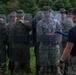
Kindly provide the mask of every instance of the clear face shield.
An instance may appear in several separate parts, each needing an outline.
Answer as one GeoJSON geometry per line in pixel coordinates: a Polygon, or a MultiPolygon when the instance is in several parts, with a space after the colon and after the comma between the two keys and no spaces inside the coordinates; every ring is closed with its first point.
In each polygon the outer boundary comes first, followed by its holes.
{"type": "Polygon", "coordinates": [[[10,21],[15,22],[17,21],[17,16],[11,16],[10,19],[10,21]]]}
{"type": "Polygon", "coordinates": [[[24,21],[25,14],[17,14],[17,21],[22,21],[20,20],[24,21]]]}
{"type": "Polygon", "coordinates": [[[4,14],[0,14],[0,19],[1,17],[4,21],[5,20],[6,23],[6,16],[4,14]]]}
{"type": "Polygon", "coordinates": [[[46,18],[50,18],[50,11],[43,11],[45,19],[46,18]]]}
{"type": "Polygon", "coordinates": [[[61,14],[61,16],[64,20],[67,16],[66,12],[60,12],[61,14]]]}

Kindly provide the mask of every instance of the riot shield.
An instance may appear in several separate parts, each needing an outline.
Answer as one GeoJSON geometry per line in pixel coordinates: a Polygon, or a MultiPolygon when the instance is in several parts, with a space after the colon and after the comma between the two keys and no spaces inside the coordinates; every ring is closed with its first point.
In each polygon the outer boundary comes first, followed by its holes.
{"type": "Polygon", "coordinates": [[[25,21],[32,21],[32,15],[29,13],[25,13],[25,21]]]}
{"type": "Polygon", "coordinates": [[[0,14],[0,19],[1,17],[4,21],[5,20],[6,23],[6,16],[4,14],[0,14]]]}
{"type": "Polygon", "coordinates": [[[43,19],[44,16],[43,11],[38,11],[35,16],[36,20],[36,22],[41,21],[39,20],[43,19]]]}
{"type": "Polygon", "coordinates": [[[55,17],[58,13],[59,15],[59,11],[54,11],[52,13],[55,17]]]}
{"type": "Polygon", "coordinates": [[[60,55],[60,50],[59,45],[62,40],[62,36],[58,34],[53,34],[55,35],[37,35],[37,45],[38,47],[37,60],[38,58],[37,62],[41,67],[39,73],[39,75],[44,75],[44,72],[47,72],[45,73],[50,72],[50,75],[51,75],[50,69],[52,65],[55,66],[56,74],[59,75],[57,74],[61,71],[59,71],[59,67],[56,66],[55,62],[59,59],[60,55]]]}
{"type": "Polygon", "coordinates": [[[54,11],[53,13],[55,17],[55,19],[58,19],[56,20],[61,21],[61,15],[59,11],[54,11]]]}
{"type": "MultiPolygon", "coordinates": [[[[30,38],[33,36],[31,34],[29,34],[31,30],[31,27],[29,27],[29,23],[27,23],[27,26],[26,23],[22,23],[22,22],[16,22],[14,25],[10,27],[8,30],[9,32],[8,33],[9,50],[8,50],[9,51],[9,57],[11,62],[22,62],[23,63],[24,62],[25,63],[26,59],[27,56],[26,56],[26,53],[30,53],[28,52],[30,47],[30,38]],[[24,24],[24,25],[23,25],[24,24]]],[[[28,54],[27,54],[28,55],[28,54]]]]}
{"type": "Polygon", "coordinates": [[[7,36],[5,35],[0,34],[0,47],[1,45],[0,50],[0,64],[3,63],[7,62],[6,61],[6,44],[7,36]]]}
{"type": "Polygon", "coordinates": [[[5,74],[6,68],[6,35],[2,35],[0,31],[0,74],[2,74],[0,75],[5,74]]]}
{"type": "Polygon", "coordinates": [[[7,62],[6,61],[6,48],[5,45],[6,47],[7,38],[6,29],[5,22],[1,17],[0,19],[0,64],[3,63],[7,62]]]}
{"type": "Polygon", "coordinates": [[[0,19],[0,74],[1,74],[5,73],[6,65],[6,46],[7,40],[6,29],[5,22],[1,17],[0,19]]]}
{"type": "MultiPolygon", "coordinates": [[[[10,57],[10,60],[11,62],[20,62],[20,63],[25,63],[26,62],[26,58],[28,55],[27,55],[29,50],[28,49],[30,48],[30,40],[32,40],[32,35],[24,35],[24,36],[18,36],[18,35],[9,35],[8,43],[9,42],[9,48],[10,50],[9,50],[9,57],[10,57]],[[26,54],[27,53],[27,54],[26,54]],[[27,56],[26,55],[27,55],[27,56]]],[[[27,59],[28,59],[28,58],[27,59]]],[[[30,59],[30,58],[29,59],[30,59]]]]}
{"type": "Polygon", "coordinates": [[[10,13],[9,15],[8,13],[7,20],[8,24],[12,19],[11,15],[12,16],[14,15],[10,13]]]}
{"type": "MultiPolygon", "coordinates": [[[[62,24],[63,32],[68,33],[69,30],[75,26],[74,21],[73,23],[72,16],[71,15],[67,15],[66,21],[65,19],[64,22],[62,24]]],[[[63,43],[66,43],[67,42],[67,38],[63,36],[63,43]]]]}

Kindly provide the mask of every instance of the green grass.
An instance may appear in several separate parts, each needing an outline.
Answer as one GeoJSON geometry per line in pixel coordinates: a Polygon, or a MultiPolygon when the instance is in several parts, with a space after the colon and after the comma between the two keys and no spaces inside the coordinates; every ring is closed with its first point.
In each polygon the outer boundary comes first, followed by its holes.
{"type": "Polygon", "coordinates": [[[30,61],[31,73],[33,75],[34,75],[35,71],[35,61],[36,63],[35,59],[34,48],[32,46],[30,49],[30,53],[31,57],[30,61]]]}

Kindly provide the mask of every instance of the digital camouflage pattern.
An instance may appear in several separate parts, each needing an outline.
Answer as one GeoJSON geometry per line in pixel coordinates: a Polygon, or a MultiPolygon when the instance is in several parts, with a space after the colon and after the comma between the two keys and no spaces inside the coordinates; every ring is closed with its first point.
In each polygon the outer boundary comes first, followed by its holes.
{"type": "MultiPolygon", "coordinates": [[[[61,20],[62,30],[63,32],[68,33],[69,30],[74,27],[74,24],[72,20],[70,19],[72,18],[65,18],[67,19],[62,20],[64,19],[61,20]]],[[[64,36],[62,37],[63,41],[62,39],[63,45],[63,47],[64,49],[67,41],[67,37],[64,36]]]]}
{"type": "MultiPolygon", "coordinates": [[[[60,12],[60,17],[56,17],[58,16],[55,17],[60,21],[62,27],[62,31],[66,33],[68,33],[69,30],[75,26],[72,20],[72,19],[71,15],[69,18],[67,14],[65,15],[67,15],[65,19],[62,18],[61,14],[60,12]]],[[[63,36],[62,35],[62,41],[61,48],[61,52],[60,52],[61,54],[61,56],[66,45],[67,39],[67,37],[63,36]]],[[[64,74],[66,73],[67,74],[66,70],[67,72],[68,70],[68,68],[69,64],[68,66],[69,62],[69,58],[68,58],[65,63],[64,74]]],[[[63,8],[62,12],[66,11],[64,10],[63,8]]]]}
{"type": "MultiPolygon", "coordinates": [[[[41,66],[42,67],[44,68],[39,72],[43,72],[47,71],[48,67],[49,67],[52,65],[54,66],[54,74],[56,72],[57,74],[57,66],[55,64],[56,60],[60,57],[60,50],[59,43],[57,41],[51,42],[46,42],[48,41],[44,42],[40,42],[39,47],[39,52],[38,56],[39,60],[38,62],[41,66]],[[54,43],[57,42],[56,44],[54,43]]],[[[47,35],[45,36],[50,35],[54,35],[54,32],[57,30],[61,30],[61,26],[59,22],[60,21],[58,21],[54,19],[50,19],[48,20],[44,18],[43,19],[39,21],[36,28],[37,30],[37,36],[40,35],[47,35]]],[[[55,36],[54,38],[56,38],[55,36]]],[[[50,36],[50,38],[51,38],[51,37],[50,36]]],[[[46,38],[46,40],[47,40],[47,39],[46,38]]],[[[50,69],[51,68],[49,68],[49,69],[50,69]]]]}
{"type": "Polygon", "coordinates": [[[76,56],[70,56],[69,60],[69,64],[67,68],[69,69],[65,70],[67,74],[68,75],[76,75],[76,56]]]}
{"type": "MultiPolygon", "coordinates": [[[[64,20],[61,16],[61,14],[57,14],[55,17],[55,19],[57,19],[60,23],[62,27],[62,31],[66,33],[68,33],[69,29],[70,29],[75,26],[74,25],[74,24],[71,18],[72,17],[66,17],[64,20]]],[[[66,42],[67,40],[67,38],[63,36],[63,38],[62,42],[66,42]]]]}

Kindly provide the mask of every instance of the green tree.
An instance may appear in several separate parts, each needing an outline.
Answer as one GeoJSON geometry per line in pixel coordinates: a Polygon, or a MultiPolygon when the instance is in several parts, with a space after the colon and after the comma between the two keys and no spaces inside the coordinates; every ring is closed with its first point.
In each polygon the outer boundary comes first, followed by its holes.
{"type": "Polygon", "coordinates": [[[12,3],[12,1],[8,1],[6,5],[6,12],[7,14],[13,11],[15,11],[19,9],[20,8],[19,5],[19,1],[17,0],[13,1],[12,3]]]}
{"type": "Polygon", "coordinates": [[[4,4],[8,3],[6,2],[11,0],[9,0],[0,0],[0,3],[4,4]]]}
{"type": "Polygon", "coordinates": [[[36,0],[20,0],[19,3],[20,8],[24,10],[24,11],[28,13],[32,13],[32,15],[36,15],[35,14],[39,9],[38,5],[36,4],[36,0]]]}
{"type": "Polygon", "coordinates": [[[41,9],[43,6],[51,6],[49,7],[53,8],[53,1],[51,0],[39,0],[39,3],[38,4],[41,9]]]}
{"type": "Polygon", "coordinates": [[[54,5],[53,9],[56,10],[60,10],[60,8],[64,8],[69,11],[70,11],[71,6],[72,7],[70,2],[68,1],[70,0],[56,0],[54,1],[54,5]]]}
{"type": "Polygon", "coordinates": [[[6,8],[5,10],[6,6],[5,4],[0,4],[0,14],[6,14],[6,8]]]}
{"type": "Polygon", "coordinates": [[[70,4],[71,2],[72,8],[76,7],[76,0],[69,0],[70,4]]]}

